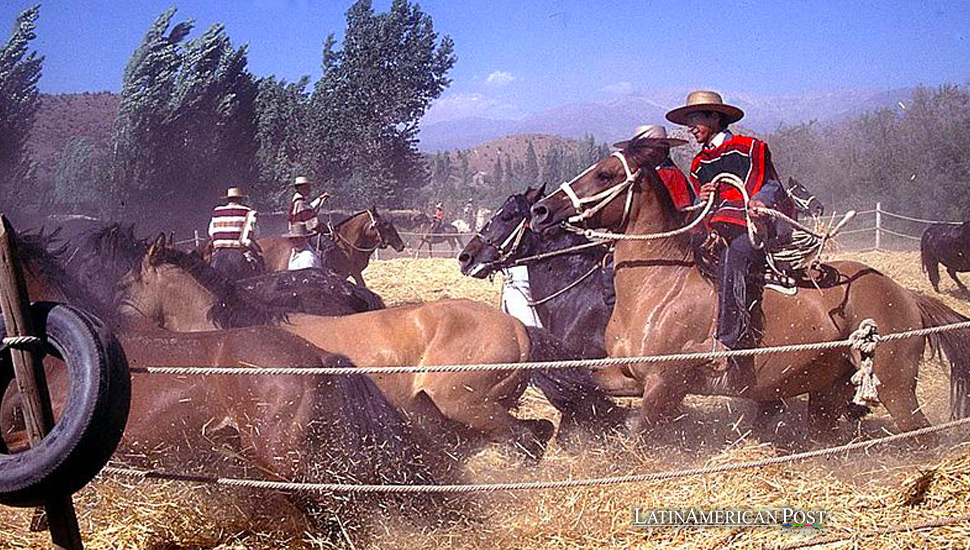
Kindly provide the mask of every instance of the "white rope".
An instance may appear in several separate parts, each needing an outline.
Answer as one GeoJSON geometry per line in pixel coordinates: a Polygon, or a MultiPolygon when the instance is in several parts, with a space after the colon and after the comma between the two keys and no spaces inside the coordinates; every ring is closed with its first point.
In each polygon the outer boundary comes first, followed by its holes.
{"type": "Polygon", "coordinates": [[[582,232],[587,239],[644,241],[669,238],[690,232],[701,223],[710,211],[714,202],[714,194],[712,193],[709,197],[702,211],[692,222],[685,226],[680,228],[664,232],[649,234],[631,235],[600,231],[589,229],[582,232]]]}
{"type": "Polygon", "coordinates": [[[10,348],[15,349],[25,349],[27,350],[34,349],[41,346],[45,343],[44,339],[34,336],[11,336],[9,337],[3,337],[0,341],[0,351],[10,348]]]}
{"type": "Polygon", "coordinates": [[[915,222],[926,224],[961,225],[965,222],[938,220],[932,220],[912,217],[883,210],[879,210],[881,214],[899,219],[915,222]]]}
{"type": "Polygon", "coordinates": [[[223,485],[235,487],[245,487],[269,490],[329,493],[462,493],[574,488],[652,482],[753,469],[839,454],[930,434],[970,424],[970,417],[876,439],[856,442],[828,448],[753,461],[739,462],[681,470],[622,476],[564,480],[481,484],[458,484],[426,485],[309,483],[229,478],[139,470],[109,466],[101,470],[104,474],[145,479],[158,479],[223,485]]]}
{"type": "Polygon", "coordinates": [[[894,236],[916,241],[921,241],[921,237],[912,236],[907,234],[894,231],[884,228],[880,228],[879,231],[894,236]]]}
{"type": "MultiPolygon", "coordinates": [[[[391,374],[414,373],[531,370],[577,368],[601,369],[619,365],[640,365],[673,362],[689,362],[731,357],[761,356],[806,351],[828,350],[852,347],[856,342],[851,338],[844,340],[733,350],[662,355],[655,356],[565,360],[561,361],[450,365],[352,367],[263,367],[248,365],[236,367],[171,367],[161,366],[131,367],[129,371],[139,373],[177,375],[333,375],[356,374],[391,374]]],[[[879,342],[891,341],[957,330],[970,329],[970,321],[956,323],[906,331],[877,336],[879,342]]]]}

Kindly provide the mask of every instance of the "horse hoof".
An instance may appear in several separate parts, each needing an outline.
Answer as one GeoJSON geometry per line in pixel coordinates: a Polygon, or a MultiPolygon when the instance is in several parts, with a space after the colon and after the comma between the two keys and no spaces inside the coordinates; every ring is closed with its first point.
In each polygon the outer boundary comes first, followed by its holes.
{"type": "Polygon", "coordinates": [[[539,420],[525,420],[526,428],[525,432],[520,436],[520,440],[515,443],[516,448],[520,451],[527,457],[536,462],[540,460],[544,454],[547,444],[552,437],[555,430],[554,424],[550,420],[541,419],[539,420]]]}

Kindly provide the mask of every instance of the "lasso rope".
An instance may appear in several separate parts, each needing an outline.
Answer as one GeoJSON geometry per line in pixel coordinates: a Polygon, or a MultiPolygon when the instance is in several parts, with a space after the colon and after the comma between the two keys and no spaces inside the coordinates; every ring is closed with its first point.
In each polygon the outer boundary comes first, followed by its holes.
{"type": "Polygon", "coordinates": [[[434,485],[307,483],[231,478],[141,470],[109,466],[101,471],[106,474],[127,477],[191,482],[282,491],[298,491],[328,493],[466,493],[575,488],[651,482],[760,468],[843,453],[930,434],[970,424],[970,417],[898,434],[822,449],[752,461],[738,462],[714,466],[645,474],[552,481],[510,482],[506,483],[434,485]]]}
{"type": "MultiPolygon", "coordinates": [[[[601,369],[618,365],[637,365],[697,361],[730,357],[760,356],[805,351],[828,350],[851,347],[856,343],[851,337],[845,340],[733,350],[673,354],[653,356],[566,360],[560,361],[447,365],[344,367],[264,367],[248,364],[235,367],[169,367],[163,366],[131,367],[130,371],[140,373],[178,375],[332,375],[355,374],[392,374],[438,372],[458,372],[578,368],[601,369]]],[[[883,342],[923,336],[955,330],[970,329],[970,321],[956,323],[906,331],[878,336],[878,342],[883,342]]]]}

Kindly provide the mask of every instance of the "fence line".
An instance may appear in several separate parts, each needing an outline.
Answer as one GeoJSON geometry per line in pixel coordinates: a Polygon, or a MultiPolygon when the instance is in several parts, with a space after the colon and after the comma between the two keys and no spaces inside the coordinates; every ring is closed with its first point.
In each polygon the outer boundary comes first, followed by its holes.
{"type": "Polygon", "coordinates": [[[907,432],[822,449],[763,459],[672,471],[627,475],[623,476],[543,481],[475,484],[443,484],[439,485],[421,484],[355,484],[295,482],[232,478],[134,469],[112,466],[102,469],[103,473],[116,476],[189,482],[292,492],[345,493],[449,493],[502,492],[573,488],[653,482],[720,473],[734,472],[834,455],[922,436],[970,424],[969,417],[907,432]]]}
{"type": "MultiPolygon", "coordinates": [[[[859,333],[862,329],[858,329],[847,340],[843,340],[747,349],[635,357],[594,359],[583,359],[559,361],[452,365],[352,367],[264,367],[247,364],[240,367],[171,367],[161,366],[131,367],[129,371],[137,373],[176,375],[303,375],[391,374],[437,372],[457,372],[578,368],[601,369],[618,365],[637,365],[692,361],[730,357],[759,356],[811,350],[819,351],[859,346],[859,333]]],[[[970,321],[955,323],[875,336],[875,341],[879,343],[970,328],[970,321]]]]}

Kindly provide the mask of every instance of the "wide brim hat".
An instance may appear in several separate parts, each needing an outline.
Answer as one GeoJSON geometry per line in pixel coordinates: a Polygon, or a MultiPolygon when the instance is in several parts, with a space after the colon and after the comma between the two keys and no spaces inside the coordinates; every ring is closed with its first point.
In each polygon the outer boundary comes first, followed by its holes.
{"type": "Polygon", "coordinates": [[[312,181],[308,177],[304,176],[297,176],[291,184],[291,186],[305,185],[312,185],[312,181]]]}
{"type": "Polygon", "coordinates": [[[626,149],[632,146],[642,146],[647,147],[659,145],[666,145],[672,148],[687,144],[686,140],[675,138],[668,138],[665,126],[660,125],[640,125],[635,128],[632,138],[614,143],[613,147],[620,149],[626,149]]]}
{"type": "Polygon", "coordinates": [[[688,95],[686,105],[674,109],[666,113],[667,120],[680,125],[688,126],[687,116],[695,112],[711,111],[720,113],[724,115],[728,124],[734,123],[744,118],[744,112],[739,108],[724,102],[722,96],[716,92],[701,90],[692,92],[688,95]]]}
{"type": "Polygon", "coordinates": [[[300,224],[298,225],[294,225],[290,227],[287,233],[282,234],[282,238],[303,238],[315,236],[318,232],[307,229],[306,224],[300,224]]]}
{"type": "Polygon", "coordinates": [[[222,198],[227,200],[234,199],[248,199],[249,195],[244,192],[242,188],[236,187],[230,187],[222,198]]]}

